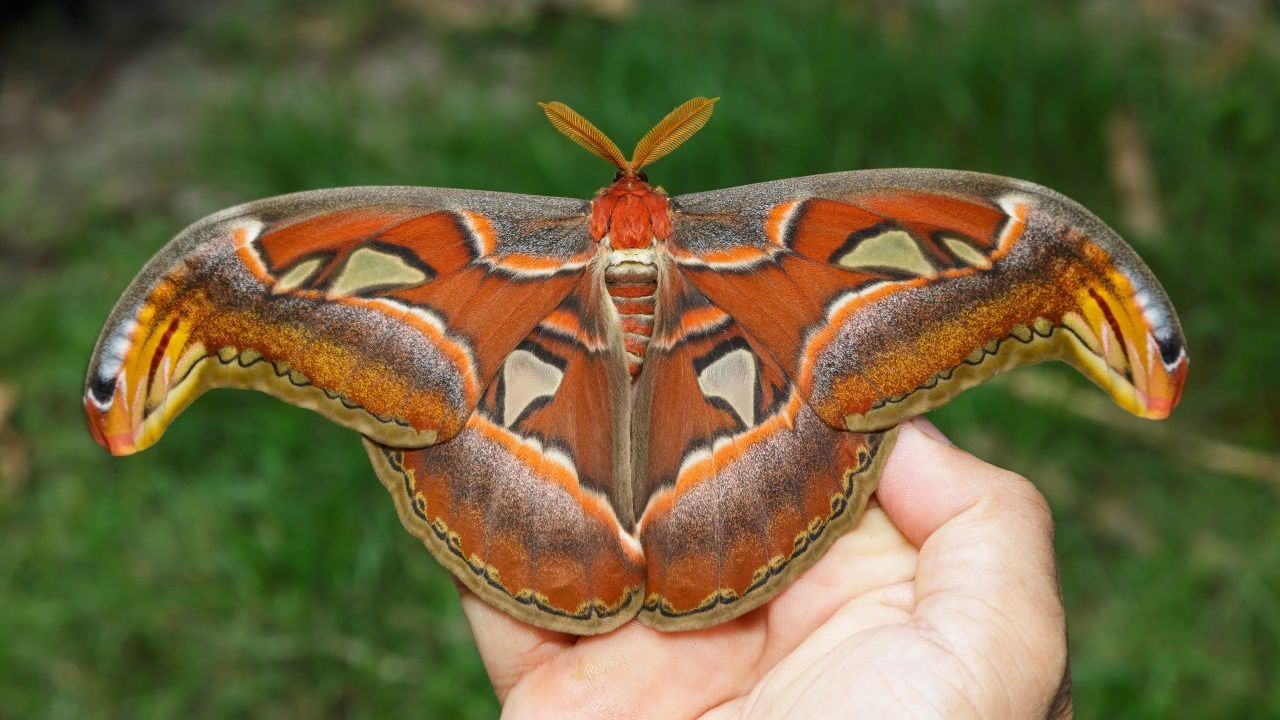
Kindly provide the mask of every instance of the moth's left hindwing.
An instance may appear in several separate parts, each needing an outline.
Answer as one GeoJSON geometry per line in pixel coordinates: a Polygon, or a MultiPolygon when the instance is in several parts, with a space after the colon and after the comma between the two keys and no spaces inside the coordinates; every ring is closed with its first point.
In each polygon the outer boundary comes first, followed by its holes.
{"type": "Polygon", "coordinates": [[[587,232],[586,204],[576,200],[443,189],[382,187],[323,190],[264,200],[223,211],[190,226],[151,260],[116,305],[98,341],[88,371],[84,402],[95,437],[115,454],[126,454],[152,445],[175,416],[205,390],[214,387],[254,388],[315,411],[382,444],[421,448],[457,435],[510,351],[574,289],[596,249],[587,232]]]}
{"type": "Polygon", "coordinates": [[[404,524],[459,580],[493,605],[522,620],[550,629],[585,634],[608,631],[634,616],[643,600],[644,558],[631,533],[631,500],[623,494],[630,485],[627,414],[629,381],[619,331],[610,320],[600,279],[589,274],[555,310],[540,322],[508,356],[462,432],[448,442],[416,450],[398,450],[365,441],[376,471],[394,498],[404,524]]]}

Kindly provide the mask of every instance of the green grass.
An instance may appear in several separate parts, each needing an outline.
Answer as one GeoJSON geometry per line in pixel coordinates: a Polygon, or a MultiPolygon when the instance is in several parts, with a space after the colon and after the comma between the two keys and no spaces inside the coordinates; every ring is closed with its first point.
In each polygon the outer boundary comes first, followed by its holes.
{"type": "MultiPolygon", "coordinates": [[[[612,22],[569,11],[457,30],[399,11],[335,2],[299,6],[278,1],[255,11],[212,13],[175,38],[208,87],[176,119],[186,130],[184,151],[154,166],[119,171],[163,177],[173,186],[128,206],[101,188],[121,179],[65,170],[75,199],[43,197],[9,178],[0,189],[6,299],[0,306],[0,381],[18,389],[20,401],[7,432],[28,450],[30,475],[0,496],[0,717],[322,715],[488,717],[497,710],[446,575],[400,527],[353,434],[253,393],[213,393],[179,420],[155,449],[125,460],[110,459],[88,440],[78,406],[83,368],[100,323],[136,268],[172,234],[199,215],[253,197],[323,186],[392,183],[470,187],[585,197],[609,179],[609,170],[552,132],[532,101],[559,98],[585,113],[626,147],[667,109],[695,94],[720,95],[716,116],[697,138],[651,171],[673,194],[825,171],[887,166],[959,167],[1030,178],[1077,198],[1125,233],[1122,198],[1108,178],[1107,118],[1127,111],[1144,133],[1164,215],[1163,231],[1132,239],[1180,309],[1193,360],[1188,390],[1167,435],[1148,435],[1142,422],[1117,415],[1105,423],[1021,400],[1016,383],[1000,381],[956,400],[934,418],[965,447],[1039,481],[1055,509],[1077,705],[1084,717],[1256,717],[1280,710],[1280,543],[1276,478],[1223,473],[1186,450],[1207,439],[1274,453],[1280,437],[1280,325],[1274,293],[1280,282],[1280,70],[1275,17],[1249,28],[1244,39],[1177,39],[1120,11],[998,3],[946,17],[922,10],[882,16],[818,2],[787,13],[767,3],[642,4],[634,17],[612,22]]],[[[1064,369],[1028,370],[1041,382],[1068,382],[1073,401],[1098,392],[1064,369]]]]}

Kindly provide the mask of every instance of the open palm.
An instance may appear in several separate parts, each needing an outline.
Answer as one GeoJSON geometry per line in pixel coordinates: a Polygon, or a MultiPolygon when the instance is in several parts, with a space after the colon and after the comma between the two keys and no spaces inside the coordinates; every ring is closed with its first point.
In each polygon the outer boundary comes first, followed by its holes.
{"type": "Polygon", "coordinates": [[[521,718],[666,718],[993,717],[1024,718],[1069,715],[1065,623],[1052,550],[1052,521],[1043,497],[1026,481],[951,446],[928,424],[916,420],[904,427],[886,467],[877,497],[856,529],[835,542],[825,556],[769,604],[734,621],[700,631],[663,634],[634,622],[606,635],[583,638],[534,628],[507,617],[464,590],[462,603],[506,717],[521,718]]]}

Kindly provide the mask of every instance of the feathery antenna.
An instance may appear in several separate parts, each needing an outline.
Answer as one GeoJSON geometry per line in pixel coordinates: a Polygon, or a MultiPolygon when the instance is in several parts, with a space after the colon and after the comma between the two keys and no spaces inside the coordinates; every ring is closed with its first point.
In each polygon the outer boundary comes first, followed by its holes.
{"type": "Polygon", "coordinates": [[[692,137],[710,118],[715,103],[719,98],[696,97],[684,103],[672,111],[647,133],[637,144],[632,155],[630,166],[633,171],[637,171],[665,156],[692,137]]]}
{"type": "Polygon", "coordinates": [[[554,127],[572,141],[625,172],[633,173],[665,156],[685,142],[707,123],[719,98],[696,97],[674,109],[646,134],[637,144],[628,162],[615,143],[589,121],[566,105],[559,102],[538,103],[554,127]]]}
{"type": "Polygon", "coordinates": [[[629,170],[630,166],[616,144],[589,121],[566,105],[559,102],[542,103],[538,103],[556,129],[574,142],[623,171],[629,170]]]}

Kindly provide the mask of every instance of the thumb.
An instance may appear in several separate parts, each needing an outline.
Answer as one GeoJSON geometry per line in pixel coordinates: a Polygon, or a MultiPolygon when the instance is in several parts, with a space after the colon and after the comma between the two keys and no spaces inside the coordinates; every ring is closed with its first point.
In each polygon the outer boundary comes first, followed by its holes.
{"type": "Polygon", "coordinates": [[[1065,619],[1053,550],[1053,523],[1046,500],[1025,478],[984,462],[949,443],[936,428],[921,418],[904,425],[876,492],[887,515],[920,551],[917,568],[915,620],[966,665],[987,697],[1006,697],[1011,716],[1044,715],[1063,681],[1067,661],[1065,619]]]}

